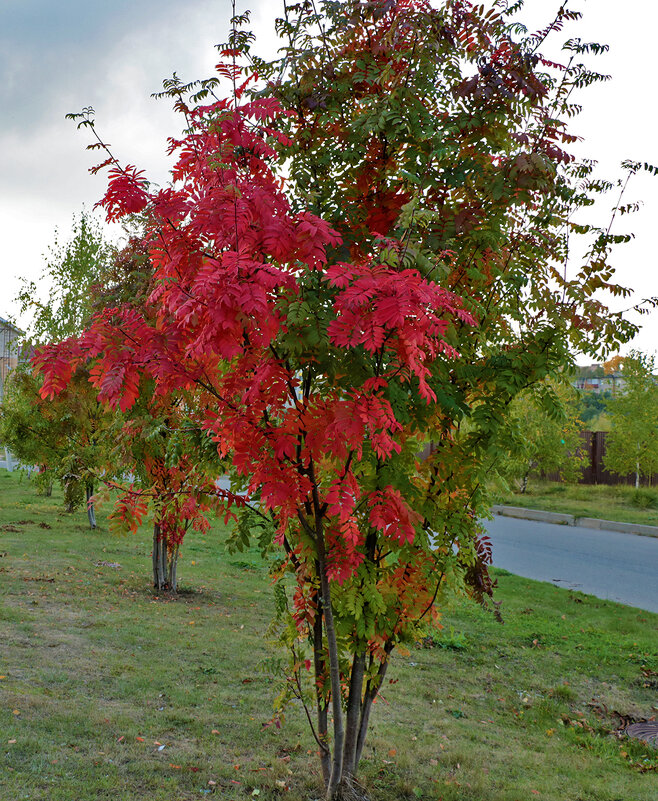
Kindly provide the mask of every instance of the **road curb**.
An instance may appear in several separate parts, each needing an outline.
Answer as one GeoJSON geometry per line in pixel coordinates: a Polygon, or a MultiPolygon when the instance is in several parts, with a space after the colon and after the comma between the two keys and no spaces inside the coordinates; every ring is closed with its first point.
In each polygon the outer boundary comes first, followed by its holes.
{"type": "Polygon", "coordinates": [[[519,507],[499,505],[494,505],[491,510],[494,514],[526,520],[599,530],[605,530],[658,538],[658,527],[640,524],[627,523],[584,517],[577,517],[573,515],[519,507]]]}

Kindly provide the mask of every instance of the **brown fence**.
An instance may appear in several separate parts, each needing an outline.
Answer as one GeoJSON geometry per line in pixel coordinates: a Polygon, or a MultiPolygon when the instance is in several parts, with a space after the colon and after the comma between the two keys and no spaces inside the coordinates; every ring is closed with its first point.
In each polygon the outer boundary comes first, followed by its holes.
{"type": "MultiPolygon", "coordinates": [[[[579,483],[586,484],[600,484],[609,485],[626,484],[635,485],[635,475],[620,476],[605,469],[603,461],[606,445],[606,432],[597,432],[585,431],[580,434],[582,442],[580,448],[580,452],[585,458],[583,463],[582,476],[579,483]]],[[[658,474],[650,477],[641,476],[641,484],[645,486],[654,486],[658,484],[658,474]]],[[[550,480],[559,480],[559,473],[549,473],[545,477],[550,480]]]]}

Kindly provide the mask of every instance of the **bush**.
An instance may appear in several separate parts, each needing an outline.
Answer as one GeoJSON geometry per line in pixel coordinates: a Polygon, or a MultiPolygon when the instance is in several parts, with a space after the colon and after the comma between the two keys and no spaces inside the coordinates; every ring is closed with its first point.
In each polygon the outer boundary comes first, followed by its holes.
{"type": "Polygon", "coordinates": [[[637,507],[643,509],[649,509],[658,508],[658,493],[654,490],[639,488],[640,489],[635,489],[631,497],[632,504],[637,507]]]}

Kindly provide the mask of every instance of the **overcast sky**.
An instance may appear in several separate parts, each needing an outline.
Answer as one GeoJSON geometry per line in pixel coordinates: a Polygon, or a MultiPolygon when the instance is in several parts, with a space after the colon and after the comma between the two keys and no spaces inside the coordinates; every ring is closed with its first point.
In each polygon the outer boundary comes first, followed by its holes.
{"type": "MultiPolygon", "coordinates": [[[[65,240],[73,217],[85,205],[89,210],[103,193],[106,177],[87,174],[97,154],[85,151],[89,135],[64,118],[65,114],[93,105],[99,132],[110,142],[119,159],[145,169],[149,178],[163,184],[168,176],[164,153],[166,136],[179,133],[181,124],[165,102],[150,97],[175,70],[184,80],[209,76],[216,60],[213,45],[226,39],[231,0],[0,0],[0,317],[18,316],[14,300],[22,278],[37,279],[56,226],[65,240]]],[[[584,113],[573,122],[572,131],[586,138],[580,153],[599,160],[604,176],[618,175],[617,164],[626,157],[658,164],[655,101],[655,32],[658,28],[658,4],[644,0],[574,0],[571,6],[584,12],[584,19],[567,33],[610,45],[610,52],[593,63],[597,70],[613,75],[612,81],[583,92],[584,113]]],[[[626,200],[644,199],[640,213],[620,221],[615,232],[634,230],[635,240],[617,251],[618,281],[634,288],[638,297],[658,295],[654,231],[658,222],[658,179],[639,174],[631,184],[626,200]]],[[[280,0],[237,0],[238,12],[250,7],[261,51],[274,52],[273,20],[281,5],[280,0]]],[[[519,17],[537,26],[549,20],[559,5],[559,0],[526,0],[526,11],[519,17]]],[[[652,353],[658,345],[658,311],[647,318],[633,346],[652,353]]]]}

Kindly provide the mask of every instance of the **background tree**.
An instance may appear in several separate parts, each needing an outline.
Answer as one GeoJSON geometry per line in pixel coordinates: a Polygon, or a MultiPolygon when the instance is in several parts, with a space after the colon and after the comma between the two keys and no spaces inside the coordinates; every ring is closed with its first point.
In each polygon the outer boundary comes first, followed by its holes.
{"type": "MultiPolygon", "coordinates": [[[[144,239],[154,276],[143,305],[125,302],[96,315],[83,335],[40,350],[34,360],[44,375],[44,395],[59,393],[79,364],[88,364],[102,403],[131,410],[146,385],[173,404],[187,394],[189,419],[215,441],[219,458],[230,458],[250,497],[240,509],[235,542],[242,542],[256,518],[283,552],[277,575],[283,641],[290,647],[290,691],[304,702],[318,743],[327,798],[352,797],[372,708],[397,644],[414,638],[438,611],[446,583],[464,586],[479,600],[492,591],[486,568],[490,554],[478,521],[488,505],[486,478],[511,401],[526,388],[564,369],[573,346],[593,355],[630,337],[635,329],[597,299],[599,290],[625,295],[611,280],[610,247],[626,238],[576,222],[578,210],[608,186],[593,180],[591,163],[578,164],[563,148],[576,138],[565,130],[575,88],[599,80],[579,60],[599,46],[570,41],[563,67],[542,59],[538,51],[546,36],[577,15],[564,5],[549,29],[530,36],[498,7],[489,12],[456,0],[435,9],[423,1],[354,3],[290,4],[276,27],[289,41],[282,60],[270,65],[247,53],[266,84],[238,66],[252,39],[237,17],[218,72],[229,83],[228,97],[217,97],[219,78],[184,87],[176,78],[164,84],[185,119],[186,134],[169,142],[176,159],[171,186],[155,191],[135,168],[121,165],[106,147],[111,180],[103,204],[111,220],[145,209],[148,221],[144,239]],[[569,236],[592,236],[584,265],[568,264],[569,236]],[[431,458],[419,465],[415,455],[429,438],[437,444],[431,458]],[[288,595],[282,578],[290,572],[294,587],[288,595]]],[[[82,114],[80,124],[95,130],[92,117],[82,114]]]]}
{"type": "Polygon", "coordinates": [[[580,398],[571,385],[564,380],[549,380],[520,394],[511,404],[506,430],[507,438],[501,442],[501,455],[496,466],[500,475],[509,480],[517,481],[521,492],[525,493],[531,473],[558,473],[562,480],[574,482],[580,479],[584,457],[580,451],[582,422],[579,416],[580,398]]]}
{"type": "Polygon", "coordinates": [[[70,238],[64,243],[60,242],[59,231],[55,231],[54,243],[49,247],[45,265],[38,283],[24,281],[17,297],[21,314],[31,318],[28,335],[31,342],[38,343],[57,341],[80,333],[91,316],[93,300],[91,289],[100,278],[112,257],[115,248],[104,237],[99,223],[89,212],[83,211],[73,217],[70,238]],[[45,300],[40,299],[42,287],[48,288],[45,300]]]}
{"type": "Polygon", "coordinates": [[[599,431],[608,431],[610,427],[609,421],[605,413],[607,408],[608,401],[613,397],[610,391],[599,392],[587,391],[580,392],[580,399],[579,416],[586,430],[599,431]]]}
{"type": "MultiPolygon", "coordinates": [[[[44,476],[53,476],[63,484],[66,509],[71,512],[86,500],[90,527],[95,528],[96,524],[93,503],[95,472],[99,465],[102,436],[101,427],[106,415],[91,392],[87,371],[83,369],[64,393],[49,406],[37,397],[41,381],[33,379],[23,370],[16,376],[10,396],[3,405],[3,428],[5,440],[25,465],[36,464],[44,471],[44,476]]],[[[83,210],[73,218],[71,238],[62,244],[56,230],[54,243],[49,249],[39,286],[47,289],[46,297],[42,300],[34,282],[24,282],[17,298],[22,314],[32,318],[23,350],[30,351],[36,343],[57,341],[80,333],[93,314],[93,288],[107,267],[115,249],[104,239],[98,220],[83,210]]]]}
{"type": "Polygon", "coordinates": [[[102,431],[107,426],[112,415],[100,405],[90,384],[87,370],[81,367],[64,391],[54,398],[47,400],[40,396],[41,378],[33,375],[28,365],[22,364],[9,376],[0,413],[0,438],[23,465],[32,465],[38,468],[37,481],[48,493],[53,480],[58,480],[63,487],[65,508],[71,513],[86,501],[89,524],[92,529],[96,527],[95,509],[91,501],[96,473],[102,461],[103,443],[102,431]]]}
{"type": "Polygon", "coordinates": [[[606,451],[603,458],[605,468],[620,475],[635,474],[635,487],[639,488],[641,476],[651,476],[658,471],[658,382],[654,374],[655,356],[633,351],[624,361],[622,373],[625,385],[607,403],[607,411],[612,425],[606,440],[606,451]]]}

